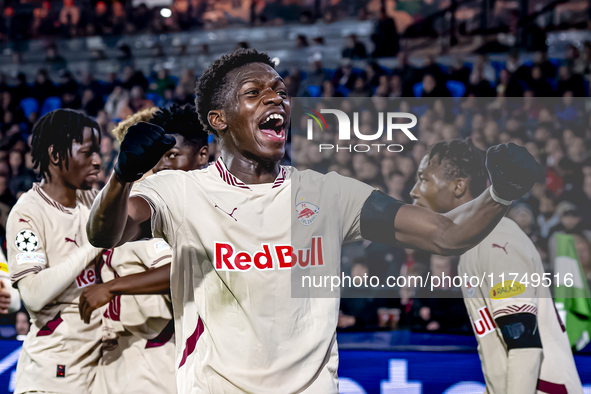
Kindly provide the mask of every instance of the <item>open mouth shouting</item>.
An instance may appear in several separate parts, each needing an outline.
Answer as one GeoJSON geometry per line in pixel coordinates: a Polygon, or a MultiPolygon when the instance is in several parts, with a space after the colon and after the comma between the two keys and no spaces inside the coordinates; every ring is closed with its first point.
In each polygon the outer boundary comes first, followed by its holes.
{"type": "Polygon", "coordinates": [[[265,118],[260,122],[258,127],[262,132],[265,135],[272,141],[285,141],[285,120],[284,116],[278,113],[272,113],[265,118]]]}

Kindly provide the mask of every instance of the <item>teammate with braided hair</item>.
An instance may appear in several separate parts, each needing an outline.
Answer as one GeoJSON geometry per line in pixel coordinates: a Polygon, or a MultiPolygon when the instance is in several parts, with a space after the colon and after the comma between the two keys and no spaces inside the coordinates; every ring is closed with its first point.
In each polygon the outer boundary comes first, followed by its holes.
{"type": "Polygon", "coordinates": [[[115,172],[95,202],[88,228],[89,237],[96,246],[111,247],[147,237],[163,237],[173,248],[170,285],[175,315],[177,386],[182,393],[338,393],[336,329],[338,313],[338,294],[327,295],[324,289],[301,288],[303,295],[291,297],[303,273],[325,276],[340,276],[341,243],[363,238],[392,245],[422,249],[440,254],[460,254],[478,244],[496,226],[508,209],[504,203],[525,194],[542,174],[542,169],[525,149],[510,145],[498,146],[488,154],[493,187],[469,203],[444,215],[400,202],[358,181],[332,173],[326,175],[279,165],[284,156],[291,113],[291,102],[284,83],[268,55],[252,50],[238,50],[215,61],[202,75],[196,87],[196,105],[200,120],[206,130],[215,135],[221,150],[221,158],[204,170],[187,172],[169,171],[146,178],[132,189],[133,183],[154,166],[175,142],[163,129],[143,122],[133,126],[124,139],[115,172]]]}
{"type": "Polygon", "coordinates": [[[13,286],[18,288],[23,302],[31,317],[31,328],[23,344],[17,367],[15,393],[35,392],[68,393],[87,393],[91,391],[100,354],[100,317],[98,312],[89,317],[89,324],[83,324],[77,314],[79,298],[83,288],[96,281],[95,265],[99,260],[102,250],[91,245],[88,241],[85,229],[92,201],[97,193],[90,188],[100,170],[101,160],[99,153],[100,139],[99,125],[91,119],[75,111],[58,109],[42,117],[34,128],[32,135],[32,156],[35,167],[39,169],[43,180],[20,198],[8,217],[7,232],[8,263],[13,286]]]}

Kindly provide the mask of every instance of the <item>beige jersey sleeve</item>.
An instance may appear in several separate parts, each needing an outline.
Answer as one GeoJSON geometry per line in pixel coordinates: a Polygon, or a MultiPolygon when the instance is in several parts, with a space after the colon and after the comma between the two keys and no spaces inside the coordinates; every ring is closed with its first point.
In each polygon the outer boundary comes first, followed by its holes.
{"type": "Polygon", "coordinates": [[[166,171],[152,175],[134,185],[131,194],[132,197],[137,196],[144,198],[150,206],[151,210],[151,218],[152,236],[156,238],[163,238],[170,244],[174,243],[174,236],[176,231],[180,226],[184,220],[185,206],[184,197],[185,181],[184,172],[180,171],[166,171]]]}
{"type": "Polygon", "coordinates": [[[41,235],[45,232],[39,226],[43,225],[43,221],[36,222],[34,213],[25,208],[27,206],[17,205],[13,209],[8,219],[6,232],[8,259],[8,266],[10,274],[10,279],[15,288],[17,282],[26,276],[36,274],[47,267],[45,247],[41,235]]]}
{"type": "Polygon", "coordinates": [[[368,185],[353,178],[342,176],[335,172],[332,172],[326,175],[327,181],[334,184],[338,191],[338,205],[341,228],[341,235],[344,242],[351,242],[361,239],[360,220],[360,214],[364,204],[371,193],[376,189],[368,185]]]}
{"type": "Polygon", "coordinates": [[[172,250],[166,241],[162,239],[154,239],[144,248],[136,248],[135,252],[140,262],[144,264],[147,269],[154,269],[171,263],[172,259],[172,250]]]}
{"type": "Polygon", "coordinates": [[[531,282],[532,274],[540,275],[536,270],[535,260],[540,258],[534,245],[524,233],[520,231],[516,224],[511,221],[507,227],[509,231],[498,232],[489,237],[480,245],[481,261],[487,262],[484,266],[484,284],[483,293],[491,299],[492,308],[491,312],[493,319],[506,315],[518,313],[529,313],[537,315],[539,296],[539,286],[533,286],[531,282]],[[516,231],[511,231],[514,226],[516,231]]]}

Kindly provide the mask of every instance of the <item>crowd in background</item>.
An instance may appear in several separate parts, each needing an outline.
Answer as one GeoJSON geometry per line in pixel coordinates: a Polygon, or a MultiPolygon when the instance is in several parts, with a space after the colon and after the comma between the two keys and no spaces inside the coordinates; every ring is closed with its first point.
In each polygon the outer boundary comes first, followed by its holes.
{"type": "MultiPolygon", "coordinates": [[[[549,245],[555,231],[574,234],[579,255],[587,277],[591,280],[591,159],[591,110],[585,97],[589,97],[589,77],[591,73],[591,43],[585,43],[580,50],[572,46],[564,59],[549,59],[545,52],[535,53],[534,62],[522,63],[517,52],[510,53],[504,62],[492,62],[485,56],[478,56],[470,63],[458,58],[452,66],[441,66],[434,57],[427,57],[421,67],[410,64],[407,54],[375,40],[374,48],[367,48],[352,34],[342,50],[343,63],[336,69],[325,69],[321,59],[315,59],[308,70],[280,70],[291,97],[356,97],[355,104],[343,104],[343,110],[360,110],[360,131],[368,135],[376,131],[377,111],[412,112],[420,119],[413,130],[419,142],[411,142],[403,133],[395,134],[393,142],[405,147],[399,154],[385,151],[351,155],[347,150],[323,156],[307,139],[294,135],[290,140],[293,163],[299,167],[339,172],[378,187],[393,197],[409,202],[418,164],[430,145],[439,141],[470,137],[474,144],[483,151],[498,143],[513,142],[525,146],[546,168],[546,179],[513,206],[509,214],[535,243],[546,265],[550,270],[549,245]],[[384,69],[368,56],[382,49],[389,56],[398,55],[397,67],[384,69]],[[365,67],[358,67],[360,60],[365,60],[365,67]]],[[[101,129],[103,168],[95,186],[102,187],[117,158],[117,146],[110,132],[117,122],[138,111],[151,106],[167,107],[175,103],[182,105],[192,103],[197,74],[191,69],[182,70],[179,78],[162,66],[147,76],[127,63],[120,73],[112,73],[104,80],[98,80],[89,74],[75,75],[68,71],[64,61],[59,80],[52,80],[45,69],[40,69],[32,82],[21,73],[12,81],[3,75],[0,79],[0,235],[5,250],[4,227],[8,213],[17,200],[38,178],[33,168],[28,142],[32,128],[42,114],[57,106],[79,110],[96,119],[101,129]]],[[[408,328],[436,332],[472,332],[461,299],[432,298],[424,299],[411,288],[393,289],[395,297],[383,300],[379,294],[347,290],[343,300],[339,327],[346,329],[408,328]]],[[[437,256],[365,242],[344,246],[343,270],[353,276],[421,275],[443,273],[454,275],[458,258],[437,256]]],[[[296,38],[296,47],[310,45],[305,35],[296,38]]],[[[22,314],[16,315],[18,331],[25,331],[22,314]]],[[[338,143],[334,134],[327,133],[324,137],[326,143],[338,143]]],[[[303,127],[300,119],[292,119],[293,128],[303,127]]],[[[214,141],[211,148],[212,160],[218,153],[214,141]]],[[[52,53],[53,61],[59,63],[59,54],[52,53]]],[[[437,291],[450,292],[459,290],[443,288],[437,291]]],[[[351,145],[364,142],[352,140],[351,145]]]]}

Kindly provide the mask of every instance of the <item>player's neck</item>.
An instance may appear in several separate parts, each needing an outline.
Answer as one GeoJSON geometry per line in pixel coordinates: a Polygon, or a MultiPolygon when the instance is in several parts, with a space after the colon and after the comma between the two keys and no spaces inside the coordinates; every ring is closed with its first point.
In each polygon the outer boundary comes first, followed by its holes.
{"type": "Polygon", "coordinates": [[[63,180],[63,179],[53,176],[51,180],[44,179],[41,183],[40,186],[45,193],[52,199],[65,207],[71,208],[76,206],[76,189],[67,186],[63,180]]]}
{"type": "Polygon", "coordinates": [[[229,172],[245,184],[254,184],[273,183],[279,173],[280,169],[279,162],[260,162],[248,159],[242,156],[230,154],[226,152],[222,152],[222,159],[229,172]]]}

